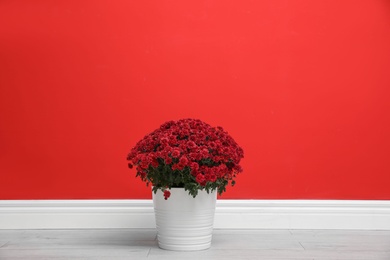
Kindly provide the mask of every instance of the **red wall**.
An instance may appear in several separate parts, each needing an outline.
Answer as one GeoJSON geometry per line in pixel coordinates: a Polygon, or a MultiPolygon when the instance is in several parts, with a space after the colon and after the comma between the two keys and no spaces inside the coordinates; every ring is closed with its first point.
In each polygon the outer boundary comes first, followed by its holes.
{"type": "Polygon", "coordinates": [[[143,1],[29,1],[0,1],[0,199],[75,199],[150,198],[150,189],[134,177],[135,172],[127,169],[126,154],[138,140],[167,120],[194,117],[214,125],[222,125],[245,150],[244,172],[222,198],[275,199],[390,199],[390,2],[386,0],[250,1],[199,0],[143,1]]]}

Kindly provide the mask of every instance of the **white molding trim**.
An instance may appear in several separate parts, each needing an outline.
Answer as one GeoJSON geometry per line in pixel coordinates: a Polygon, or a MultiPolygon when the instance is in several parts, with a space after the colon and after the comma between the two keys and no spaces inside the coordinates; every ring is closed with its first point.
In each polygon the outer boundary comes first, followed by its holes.
{"type": "MultiPolygon", "coordinates": [[[[214,228],[219,229],[350,229],[373,230],[390,230],[390,201],[366,200],[218,200],[217,203],[214,228]]],[[[85,228],[156,228],[152,200],[0,200],[0,229],[62,229],[85,228]]]]}

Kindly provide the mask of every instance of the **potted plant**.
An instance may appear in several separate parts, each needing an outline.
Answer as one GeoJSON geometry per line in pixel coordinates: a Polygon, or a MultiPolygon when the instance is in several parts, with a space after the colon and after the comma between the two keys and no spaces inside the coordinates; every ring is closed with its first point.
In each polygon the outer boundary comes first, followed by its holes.
{"type": "Polygon", "coordinates": [[[211,244],[211,237],[217,193],[221,195],[225,191],[227,185],[234,185],[236,175],[242,171],[240,161],[243,157],[243,150],[222,127],[213,127],[208,124],[196,119],[183,119],[176,121],[170,121],[163,124],[158,129],[147,135],[133,147],[127,157],[129,168],[136,168],[136,175],[148,184],[152,185],[154,207],[155,211],[159,246],[164,249],[181,250],[200,250],[209,248],[211,244]]]}

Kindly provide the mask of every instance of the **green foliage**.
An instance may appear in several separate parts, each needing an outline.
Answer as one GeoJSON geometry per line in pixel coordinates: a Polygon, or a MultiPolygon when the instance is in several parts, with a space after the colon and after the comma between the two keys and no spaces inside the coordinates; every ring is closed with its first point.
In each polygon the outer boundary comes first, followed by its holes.
{"type": "Polygon", "coordinates": [[[196,182],[196,180],[194,176],[190,174],[190,168],[186,167],[182,170],[172,170],[170,166],[160,162],[159,166],[155,167],[149,166],[148,170],[147,181],[153,185],[152,191],[155,193],[159,190],[163,191],[167,189],[174,188],[183,188],[188,191],[191,196],[196,197],[199,190],[205,190],[209,193],[217,190],[219,195],[226,191],[226,187],[229,182],[225,179],[219,179],[214,182],[207,182],[205,186],[203,186],[196,182]]]}

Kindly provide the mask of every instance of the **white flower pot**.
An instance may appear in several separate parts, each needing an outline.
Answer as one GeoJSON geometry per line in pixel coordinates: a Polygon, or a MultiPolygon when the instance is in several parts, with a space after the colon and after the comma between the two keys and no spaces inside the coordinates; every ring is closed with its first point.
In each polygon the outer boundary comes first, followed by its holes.
{"type": "Polygon", "coordinates": [[[187,251],[204,250],[210,248],[211,244],[213,226],[217,195],[217,191],[209,194],[205,191],[199,191],[198,195],[194,198],[183,188],[172,188],[170,197],[165,201],[163,194],[160,190],[155,194],[152,191],[156,222],[158,243],[160,248],[169,250],[182,251],[187,251]]]}

